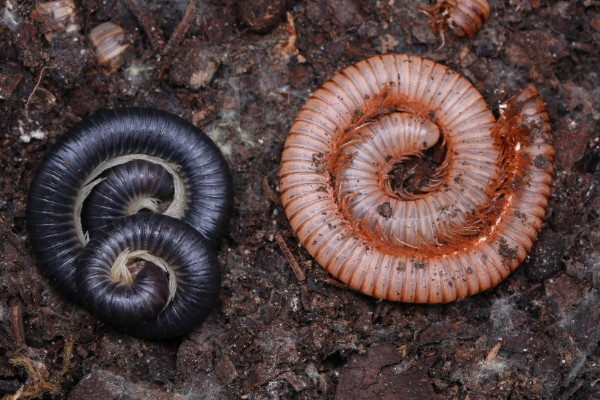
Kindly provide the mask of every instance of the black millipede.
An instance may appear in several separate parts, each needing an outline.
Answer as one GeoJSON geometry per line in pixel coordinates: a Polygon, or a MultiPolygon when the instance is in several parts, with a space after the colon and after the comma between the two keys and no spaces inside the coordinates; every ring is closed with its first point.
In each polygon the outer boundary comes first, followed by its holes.
{"type": "Polygon", "coordinates": [[[186,333],[209,314],[216,302],[220,288],[220,273],[215,253],[207,245],[200,234],[188,225],[174,218],[158,214],[137,214],[117,219],[89,242],[78,259],[76,279],[82,302],[88,310],[103,320],[119,326],[124,326],[127,332],[147,338],[160,338],[178,336],[186,333]],[[135,275],[127,267],[136,262],[142,265],[135,275]]]}
{"type": "Polygon", "coordinates": [[[85,202],[82,212],[82,221],[83,229],[90,232],[94,232],[112,223],[116,218],[137,213],[143,210],[158,213],[166,211],[166,207],[173,199],[174,190],[173,177],[160,165],[140,160],[135,160],[115,167],[109,170],[101,182],[96,185],[85,202]]]}
{"type": "MultiPolygon", "coordinates": [[[[27,230],[30,243],[37,260],[38,269],[61,294],[71,301],[80,304],[81,296],[75,278],[79,258],[90,238],[103,234],[107,223],[142,210],[147,210],[182,220],[197,232],[210,250],[218,244],[226,232],[233,205],[233,189],[232,178],[226,161],[216,145],[205,134],[188,122],[167,112],[143,108],[128,108],[100,112],[76,125],[60,138],[41,163],[32,181],[27,202],[27,230]],[[152,207],[156,202],[155,196],[167,197],[161,210],[152,207]],[[110,203],[120,199],[127,201],[119,208],[110,203]],[[142,173],[137,179],[127,180],[136,170],[142,173]],[[105,206],[103,210],[96,209],[98,205],[105,206]]],[[[148,270],[140,275],[140,279],[155,279],[157,275],[148,270]]],[[[145,329],[140,335],[151,336],[145,329]]],[[[169,218],[169,226],[173,225],[173,220],[169,218]]],[[[140,318],[147,319],[148,313],[140,318]]]]}

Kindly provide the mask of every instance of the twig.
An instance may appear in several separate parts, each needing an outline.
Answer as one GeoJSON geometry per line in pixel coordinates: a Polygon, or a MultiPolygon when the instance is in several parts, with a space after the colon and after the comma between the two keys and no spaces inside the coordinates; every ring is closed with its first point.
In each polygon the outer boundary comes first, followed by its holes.
{"type": "Polygon", "coordinates": [[[273,50],[274,54],[280,57],[286,57],[290,56],[299,55],[299,51],[296,44],[297,38],[298,38],[294,20],[296,19],[291,12],[287,12],[287,17],[288,25],[283,28],[284,32],[289,36],[285,37],[285,35],[276,45],[273,50]]]}
{"type": "Polygon", "coordinates": [[[182,19],[174,31],[166,45],[163,51],[163,54],[167,54],[181,39],[185,34],[189,28],[191,20],[195,16],[196,4],[196,0],[190,0],[187,10],[182,19]]]}
{"type": "Polygon", "coordinates": [[[35,398],[40,398],[47,394],[55,395],[59,392],[62,378],[70,369],[72,352],[75,340],[74,338],[67,338],[63,350],[63,365],[60,371],[55,376],[49,377],[48,368],[43,363],[26,357],[17,357],[10,359],[10,363],[14,366],[24,368],[28,375],[28,382],[14,394],[6,398],[11,400],[35,398]]]}
{"type": "Polygon", "coordinates": [[[336,279],[329,277],[326,278],[326,283],[332,286],[343,289],[349,289],[348,285],[336,279]]]}
{"type": "Polygon", "coordinates": [[[75,341],[75,337],[70,336],[66,338],[65,343],[63,350],[63,366],[58,374],[53,378],[56,383],[58,387],[62,378],[68,371],[71,365],[71,358],[75,341]]]}
{"type": "Polygon", "coordinates": [[[488,364],[492,362],[497,356],[499,351],[503,344],[503,342],[498,342],[491,350],[486,357],[484,364],[488,364]]]}
{"type": "Polygon", "coordinates": [[[41,307],[40,310],[47,314],[57,317],[64,320],[70,321],[73,319],[69,316],[64,316],[52,310],[51,308],[47,307],[41,307]]]}
{"type": "Polygon", "coordinates": [[[19,305],[13,306],[11,319],[12,327],[12,335],[14,340],[18,346],[25,346],[25,339],[23,323],[21,308],[19,305]]]}
{"type": "Polygon", "coordinates": [[[265,176],[263,179],[263,190],[268,199],[275,203],[279,205],[282,205],[281,199],[271,188],[268,182],[268,178],[265,176]]]}
{"type": "Polygon", "coordinates": [[[152,47],[156,52],[163,48],[165,41],[163,32],[155,20],[144,0],[124,0],[127,7],[134,15],[142,27],[149,39],[152,47]]]}
{"type": "Polygon", "coordinates": [[[166,68],[168,68],[172,61],[172,57],[167,57],[172,50],[180,41],[185,35],[195,14],[196,8],[196,0],[190,0],[185,14],[169,39],[166,45],[161,52],[163,59],[162,64],[157,75],[157,79],[160,80],[166,68]]]}
{"type": "Polygon", "coordinates": [[[371,319],[373,322],[377,320],[381,315],[381,312],[384,305],[385,304],[383,300],[378,298],[376,306],[373,312],[372,318],[371,319]]]}
{"type": "Polygon", "coordinates": [[[351,53],[362,58],[368,58],[372,56],[372,54],[369,54],[361,52],[356,50],[351,47],[346,43],[337,35],[333,29],[331,30],[330,31],[330,35],[334,40],[338,42],[351,53]]]}
{"type": "Polygon", "coordinates": [[[304,273],[290,251],[281,235],[276,233],[275,237],[282,251],[283,252],[299,282],[305,282],[306,278],[304,273]]]}
{"type": "Polygon", "coordinates": [[[28,109],[28,108],[41,82],[43,75],[43,74],[48,67],[44,66],[41,70],[36,84],[28,97],[24,110],[26,114],[28,109]]]}

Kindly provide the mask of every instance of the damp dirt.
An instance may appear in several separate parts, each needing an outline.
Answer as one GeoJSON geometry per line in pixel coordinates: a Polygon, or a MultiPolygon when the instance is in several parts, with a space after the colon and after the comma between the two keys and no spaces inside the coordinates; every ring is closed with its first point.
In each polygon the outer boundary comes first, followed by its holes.
{"type": "Polygon", "coordinates": [[[92,392],[103,398],[206,399],[464,399],[587,399],[600,397],[600,141],[600,2],[592,0],[542,2],[538,0],[492,0],[490,18],[472,39],[460,39],[448,32],[445,47],[436,52],[440,38],[432,33],[426,17],[415,9],[420,2],[362,0],[282,1],[216,0],[78,0],[57,2],[65,8],[39,8],[42,2],[5,0],[0,5],[0,341],[0,398],[84,399],[92,392]],[[528,84],[534,84],[547,104],[556,149],[555,178],[544,225],[530,256],[513,274],[492,290],[448,305],[412,305],[381,301],[356,293],[327,274],[298,243],[277,200],[279,163],[284,142],[293,119],[310,94],[338,70],[370,56],[392,52],[424,56],[446,65],[471,81],[498,115],[499,105],[528,84]],[[60,298],[38,274],[25,232],[25,209],[29,183],[39,162],[65,130],[98,110],[127,106],[148,106],[166,110],[193,122],[215,141],[229,162],[235,182],[235,210],[228,232],[219,249],[223,281],[219,304],[207,320],[185,337],[161,342],[145,341],[120,333],[60,298]],[[122,59],[100,64],[88,34],[105,21],[122,27],[123,37],[107,44],[122,59]]]}

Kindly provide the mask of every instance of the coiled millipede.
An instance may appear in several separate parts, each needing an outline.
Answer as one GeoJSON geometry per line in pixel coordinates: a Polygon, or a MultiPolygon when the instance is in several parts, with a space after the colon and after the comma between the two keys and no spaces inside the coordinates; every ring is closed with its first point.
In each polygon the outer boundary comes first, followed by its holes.
{"type": "Polygon", "coordinates": [[[435,5],[429,7],[419,6],[418,9],[429,17],[429,22],[434,33],[440,35],[441,43],[438,50],[444,47],[445,43],[445,32],[450,28],[456,36],[461,37],[470,38],[482,27],[484,22],[488,19],[490,11],[489,3],[485,0],[438,0],[435,5]]]}
{"type": "Polygon", "coordinates": [[[549,123],[544,104],[533,86],[529,86],[509,101],[502,116],[496,121],[481,95],[466,79],[444,66],[423,58],[405,55],[383,55],[364,60],[339,72],[314,93],[298,114],[285,143],[280,174],[281,198],[288,219],[299,240],[318,263],[343,282],[365,294],[394,301],[428,303],[450,302],[493,287],[510,274],[525,258],[541,228],[550,191],[554,154],[549,123]],[[442,152],[443,156],[413,188],[396,184],[395,172],[416,162],[424,164],[423,151],[442,152]]]}
{"type": "Polygon", "coordinates": [[[37,260],[39,270],[61,294],[112,324],[126,326],[127,331],[149,339],[183,335],[206,317],[216,303],[220,286],[220,274],[214,248],[225,234],[233,205],[232,179],[227,163],[217,147],[207,136],[188,122],[166,112],[141,108],[130,108],[99,113],[78,124],[61,137],[39,166],[30,188],[27,210],[27,227],[29,239],[37,260]]]}
{"type": "Polygon", "coordinates": [[[119,26],[109,21],[101,24],[92,29],[89,34],[89,38],[93,45],[97,60],[99,64],[107,64],[110,68],[111,73],[117,70],[125,63],[125,51],[129,48],[129,44],[124,44],[125,40],[125,31],[119,26]]]}

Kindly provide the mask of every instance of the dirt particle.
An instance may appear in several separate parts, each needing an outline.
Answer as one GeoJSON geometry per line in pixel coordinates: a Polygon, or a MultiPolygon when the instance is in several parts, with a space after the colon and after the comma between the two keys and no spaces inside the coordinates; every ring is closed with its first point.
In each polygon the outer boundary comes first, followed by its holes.
{"type": "Polygon", "coordinates": [[[378,213],[382,216],[387,219],[391,218],[392,214],[392,210],[391,206],[389,202],[384,202],[384,203],[378,206],[377,209],[378,213]]]}
{"type": "Polygon", "coordinates": [[[314,153],[312,156],[312,161],[318,173],[325,173],[327,170],[327,165],[325,159],[325,155],[322,153],[314,153]]]}
{"type": "Polygon", "coordinates": [[[431,121],[431,122],[435,123],[436,121],[436,116],[434,111],[433,110],[429,110],[429,118],[431,121]]]}
{"type": "Polygon", "coordinates": [[[237,4],[238,11],[241,21],[252,30],[256,32],[267,32],[282,20],[286,7],[286,0],[256,0],[254,1],[238,1],[237,4]]]}
{"type": "Polygon", "coordinates": [[[220,55],[217,49],[206,46],[203,42],[197,39],[191,39],[184,42],[177,57],[171,68],[169,76],[169,82],[174,85],[188,88],[191,90],[196,91],[207,86],[212,80],[220,64],[220,55]]]}
{"type": "Polygon", "coordinates": [[[527,215],[524,213],[518,210],[514,210],[514,213],[524,224],[527,220],[527,215]]]}
{"type": "Polygon", "coordinates": [[[429,264],[426,262],[422,263],[414,262],[413,264],[414,268],[419,269],[423,269],[429,264]]]}
{"type": "Polygon", "coordinates": [[[514,260],[518,258],[517,246],[514,247],[516,248],[511,248],[505,238],[501,238],[500,241],[498,250],[500,255],[510,260],[514,260]]]}
{"type": "Polygon", "coordinates": [[[545,169],[549,167],[550,164],[547,158],[544,154],[540,154],[536,156],[534,160],[534,164],[537,168],[541,169],[545,169]]]}

